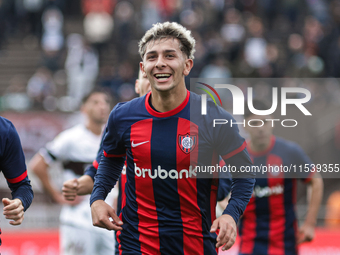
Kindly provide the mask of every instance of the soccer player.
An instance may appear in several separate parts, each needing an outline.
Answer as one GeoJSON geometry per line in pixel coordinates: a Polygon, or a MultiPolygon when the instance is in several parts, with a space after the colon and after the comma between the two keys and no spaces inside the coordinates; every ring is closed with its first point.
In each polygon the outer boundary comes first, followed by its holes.
{"type": "Polygon", "coordinates": [[[232,247],[236,237],[236,224],[247,204],[253,190],[254,178],[234,178],[239,176],[234,174],[231,199],[222,216],[215,220],[214,210],[217,200],[210,196],[215,193],[213,178],[193,178],[197,175],[196,166],[208,166],[217,161],[220,154],[227,164],[238,167],[251,165],[244,139],[239,135],[237,127],[221,126],[213,128],[212,123],[214,118],[233,119],[230,115],[211,101],[207,104],[209,115],[200,116],[201,97],[186,90],[184,77],[189,74],[192,67],[195,41],[190,32],[177,23],[157,23],[147,32],[140,42],[141,68],[144,77],[149,79],[152,91],[145,96],[125,103],[118,104],[110,114],[103,143],[103,155],[98,168],[90,201],[93,223],[96,226],[118,231],[119,251],[125,254],[217,254],[217,248],[223,245],[224,250],[232,247]],[[112,188],[118,179],[126,157],[127,164],[126,173],[127,180],[125,190],[125,205],[121,213],[121,220],[116,214],[114,210],[104,202],[108,190],[112,188]],[[196,120],[192,121],[191,116],[196,116],[196,120]],[[218,236],[215,232],[219,229],[218,236]]]}
{"type": "MultiPolygon", "coordinates": [[[[84,195],[91,194],[93,188],[94,180],[94,176],[95,176],[100,159],[103,152],[101,146],[98,152],[97,157],[94,161],[92,165],[86,168],[85,173],[83,176],[65,181],[63,185],[62,192],[65,199],[69,201],[74,201],[78,195],[84,195]]],[[[143,96],[148,93],[151,89],[149,80],[143,76],[141,72],[139,72],[139,75],[135,82],[135,91],[139,96],[143,96]]],[[[123,181],[125,184],[125,177],[123,176],[123,181]]],[[[104,132],[103,138],[105,134],[104,132]]]]}
{"type": "MultiPolygon", "coordinates": [[[[61,250],[64,255],[71,254],[96,254],[100,255],[113,254],[114,250],[114,244],[112,241],[112,234],[108,231],[102,229],[94,228],[91,223],[91,214],[89,206],[89,196],[78,198],[75,202],[71,203],[67,202],[63,197],[60,191],[53,186],[48,176],[49,165],[54,161],[58,161],[62,163],[64,168],[63,175],[64,180],[81,177],[87,165],[90,165],[95,158],[100,144],[103,126],[106,122],[110,109],[109,96],[101,90],[94,90],[88,96],[83,99],[81,110],[86,118],[86,123],[77,125],[61,133],[51,142],[47,143],[46,147],[41,149],[32,159],[29,164],[30,168],[39,178],[44,188],[54,201],[63,204],[60,216],[60,230],[61,250]]],[[[113,203],[113,196],[108,196],[107,203],[113,203]]]]}
{"type": "MultiPolygon", "coordinates": [[[[93,164],[86,169],[84,175],[78,178],[68,180],[64,182],[62,190],[63,195],[66,200],[70,201],[74,201],[78,195],[84,195],[91,194],[93,188],[94,180],[95,175],[103,152],[101,143],[101,146],[98,152],[97,157],[94,161],[93,164]]],[[[118,216],[125,203],[125,198],[124,191],[126,180],[125,169],[123,169],[122,173],[119,179],[118,186],[118,199],[114,202],[117,202],[115,206],[118,216]]],[[[143,76],[140,71],[135,83],[135,91],[139,96],[143,96],[148,93],[151,89],[149,80],[143,76]]],[[[118,242],[115,242],[115,254],[119,255],[118,242]]],[[[103,138],[105,134],[104,132],[103,138]]]]}
{"type": "MultiPolygon", "coordinates": [[[[239,231],[240,237],[240,248],[239,253],[243,255],[255,254],[262,255],[281,255],[279,254],[293,255],[298,254],[297,248],[297,244],[308,241],[311,241],[314,237],[314,229],[316,224],[317,216],[323,192],[323,181],[318,173],[313,174],[310,170],[303,174],[298,170],[296,174],[290,175],[280,170],[281,166],[305,166],[306,163],[309,168],[312,162],[299,146],[292,142],[274,136],[272,122],[265,119],[273,119],[272,116],[261,116],[253,115],[249,110],[245,112],[245,123],[252,119],[251,125],[260,127],[251,127],[247,124],[244,129],[250,134],[250,139],[247,148],[255,166],[271,166],[275,171],[269,172],[261,178],[256,178],[255,186],[253,195],[240,221],[239,231]],[[307,215],[303,225],[298,230],[297,225],[295,210],[297,177],[311,188],[311,195],[307,215]]],[[[255,109],[260,110],[266,110],[270,108],[260,101],[254,100],[253,104],[255,109]]]]}
{"type": "Polygon", "coordinates": [[[0,117],[0,163],[1,169],[7,181],[8,186],[12,192],[12,199],[6,198],[2,198],[2,202],[4,206],[3,211],[5,218],[11,220],[8,222],[12,225],[20,225],[24,218],[24,213],[32,203],[33,197],[33,191],[28,177],[25,163],[25,159],[18,134],[13,124],[8,120],[6,118],[0,117]]]}

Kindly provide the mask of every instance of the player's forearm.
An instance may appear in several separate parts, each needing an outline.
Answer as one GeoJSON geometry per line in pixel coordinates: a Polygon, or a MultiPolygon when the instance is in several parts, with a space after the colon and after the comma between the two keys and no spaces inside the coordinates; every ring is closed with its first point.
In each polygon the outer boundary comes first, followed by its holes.
{"type": "Polygon", "coordinates": [[[240,217],[243,213],[250,199],[252,194],[255,181],[255,179],[253,178],[234,178],[232,182],[232,184],[231,197],[227,206],[223,213],[224,214],[228,214],[233,217],[233,218],[237,224],[240,217]]]}
{"type": "Polygon", "coordinates": [[[77,195],[84,195],[91,194],[91,191],[92,193],[94,183],[92,178],[88,175],[84,175],[79,178],[78,177],[78,181],[79,185],[78,186],[77,195]]]}
{"type": "Polygon", "coordinates": [[[90,204],[97,200],[105,200],[107,194],[111,191],[118,179],[122,170],[125,161],[125,157],[116,158],[112,157],[113,158],[107,158],[103,155],[96,174],[95,179],[93,190],[91,195],[90,204]]]}
{"type": "Polygon", "coordinates": [[[312,179],[309,187],[307,187],[311,189],[311,194],[308,209],[307,215],[305,221],[305,223],[310,225],[315,226],[317,222],[317,217],[323,194],[323,181],[320,175],[317,175],[312,179]]]}
{"type": "Polygon", "coordinates": [[[34,196],[32,188],[30,184],[30,181],[27,176],[25,179],[17,183],[9,183],[9,188],[11,189],[12,193],[12,199],[16,199],[16,198],[20,199],[24,208],[24,212],[25,211],[28,209],[32,202],[34,196]]]}
{"type": "Polygon", "coordinates": [[[48,171],[48,165],[40,154],[36,154],[31,160],[29,164],[29,169],[31,169],[34,174],[38,177],[42,185],[44,190],[55,200],[57,200],[57,198],[60,194],[52,185],[49,178],[48,171]]]}

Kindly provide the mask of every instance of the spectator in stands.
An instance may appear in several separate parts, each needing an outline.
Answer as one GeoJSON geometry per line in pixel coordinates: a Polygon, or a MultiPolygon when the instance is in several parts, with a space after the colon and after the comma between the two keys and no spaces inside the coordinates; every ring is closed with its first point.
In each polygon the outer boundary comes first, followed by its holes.
{"type": "Polygon", "coordinates": [[[99,63],[98,56],[95,50],[85,41],[81,35],[77,34],[70,34],[67,39],[67,48],[68,46],[67,56],[65,64],[65,67],[68,78],[68,95],[72,98],[79,104],[85,95],[89,93],[93,88],[98,74],[99,68],[99,63]]]}

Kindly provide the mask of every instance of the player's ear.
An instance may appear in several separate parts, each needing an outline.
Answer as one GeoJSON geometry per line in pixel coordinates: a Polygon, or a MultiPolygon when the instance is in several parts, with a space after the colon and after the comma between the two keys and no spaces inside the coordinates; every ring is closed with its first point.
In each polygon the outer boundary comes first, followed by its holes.
{"type": "Polygon", "coordinates": [[[189,75],[190,72],[193,66],[193,60],[191,59],[186,59],[185,62],[185,66],[183,72],[183,73],[185,76],[189,75]]]}
{"type": "Polygon", "coordinates": [[[139,80],[140,79],[136,79],[135,84],[135,90],[136,94],[140,94],[139,80]]]}
{"type": "Polygon", "coordinates": [[[144,78],[148,78],[147,77],[146,73],[144,69],[144,65],[142,61],[140,63],[140,69],[144,78]]]}

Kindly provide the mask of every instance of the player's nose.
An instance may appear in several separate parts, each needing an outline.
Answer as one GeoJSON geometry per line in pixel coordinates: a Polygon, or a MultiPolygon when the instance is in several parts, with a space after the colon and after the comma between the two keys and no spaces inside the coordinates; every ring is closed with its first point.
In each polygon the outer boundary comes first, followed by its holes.
{"type": "Polygon", "coordinates": [[[166,65],[164,58],[161,56],[160,55],[157,59],[156,64],[156,68],[164,68],[166,65]]]}

